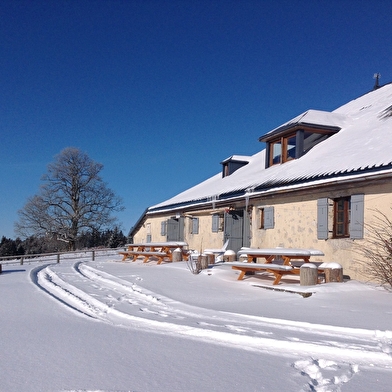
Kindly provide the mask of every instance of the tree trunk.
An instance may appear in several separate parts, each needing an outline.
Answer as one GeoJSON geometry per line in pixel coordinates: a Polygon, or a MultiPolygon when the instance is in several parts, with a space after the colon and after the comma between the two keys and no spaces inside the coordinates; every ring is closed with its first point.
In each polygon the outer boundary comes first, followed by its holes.
{"type": "Polygon", "coordinates": [[[343,269],[340,265],[340,267],[332,268],[325,268],[324,273],[325,271],[325,281],[326,283],[331,282],[343,282],[343,269]]]}
{"type": "Polygon", "coordinates": [[[174,262],[178,262],[182,261],[182,250],[179,248],[175,249],[174,249],[172,253],[172,261],[174,262]]]}
{"type": "Polygon", "coordinates": [[[207,256],[208,264],[211,265],[215,263],[215,255],[212,253],[211,253],[207,254],[207,256]]]}
{"type": "Polygon", "coordinates": [[[207,269],[208,267],[208,260],[206,255],[204,254],[203,254],[199,256],[199,260],[201,267],[201,269],[207,269]]]}
{"type": "Polygon", "coordinates": [[[306,263],[301,266],[300,271],[300,285],[303,286],[307,286],[316,285],[317,283],[318,275],[318,271],[317,266],[311,263],[306,263]]]}

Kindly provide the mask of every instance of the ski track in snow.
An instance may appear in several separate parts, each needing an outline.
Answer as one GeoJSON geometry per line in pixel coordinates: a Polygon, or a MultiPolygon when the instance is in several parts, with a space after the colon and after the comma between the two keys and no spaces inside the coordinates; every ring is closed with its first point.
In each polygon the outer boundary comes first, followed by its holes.
{"type": "MultiPolygon", "coordinates": [[[[193,339],[240,349],[298,358],[291,366],[307,379],[307,383],[301,391],[336,392],[358,372],[360,366],[373,366],[392,369],[392,331],[382,331],[340,327],[253,316],[212,310],[188,305],[154,293],[141,287],[137,284],[117,277],[80,262],[73,264],[54,264],[38,267],[31,272],[32,281],[45,292],[80,315],[86,316],[115,326],[193,339]]],[[[139,282],[140,278],[134,275],[134,281],[139,282]]]]}

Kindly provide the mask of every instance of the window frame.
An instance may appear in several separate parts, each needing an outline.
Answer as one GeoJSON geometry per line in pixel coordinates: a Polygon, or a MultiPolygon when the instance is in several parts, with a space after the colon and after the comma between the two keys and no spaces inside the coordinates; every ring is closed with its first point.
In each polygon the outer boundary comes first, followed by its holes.
{"type": "Polygon", "coordinates": [[[346,197],[342,197],[333,199],[333,227],[332,238],[350,238],[350,229],[351,207],[351,196],[346,197]]]}
{"type": "Polygon", "coordinates": [[[294,156],[290,156],[288,148],[289,144],[289,140],[293,138],[296,140],[297,138],[297,132],[292,132],[282,136],[276,139],[269,142],[269,166],[271,166],[284,163],[291,160],[295,159],[297,154],[297,140],[295,144],[294,151],[295,151],[294,156]],[[274,156],[274,147],[280,144],[280,154],[274,156]],[[279,159],[279,161],[274,161],[274,158],[279,159]]]}
{"type": "Polygon", "coordinates": [[[266,144],[266,151],[267,151],[265,164],[267,168],[275,165],[284,163],[299,158],[305,154],[316,145],[337,132],[337,129],[330,129],[306,126],[300,125],[302,126],[295,126],[280,132],[274,136],[267,136],[259,139],[260,141],[264,141],[266,144]],[[293,146],[293,143],[289,143],[290,139],[294,139],[295,145],[293,148],[294,154],[289,155],[289,146],[293,146]],[[306,143],[307,139],[316,134],[319,136],[314,140],[306,143]],[[275,146],[277,146],[280,151],[280,155],[274,155],[275,146]]]}
{"type": "Polygon", "coordinates": [[[259,218],[258,222],[259,222],[258,228],[261,229],[265,229],[265,209],[263,208],[259,208],[259,218]]]}

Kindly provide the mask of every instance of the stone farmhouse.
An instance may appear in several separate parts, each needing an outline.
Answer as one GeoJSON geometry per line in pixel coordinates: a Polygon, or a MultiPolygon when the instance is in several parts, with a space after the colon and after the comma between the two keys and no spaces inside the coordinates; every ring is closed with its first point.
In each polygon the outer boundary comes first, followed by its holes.
{"type": "Polygon", "coordinates": [[[376,209],[390,216],[392,204],[392,84],[385,84],[331,112],[310,109],[259,138],[266,148],[252,156],[232,155],[221,162],[222,168],[221,172],[185,191],[159,204],[147,208],[130,232],[132,242],[167,241],[186,241],[191,249],[201,251],[207,248],[220,248],[228,240],[228,249],[237,251],[242,247],[267,248],[281,246],[286,247],[319,249],[326,255],[317,261],[338,262],[343,266],[346,275],[358,279],[356,245],[366,240],[367,226],[374,220],[376,209]]]}

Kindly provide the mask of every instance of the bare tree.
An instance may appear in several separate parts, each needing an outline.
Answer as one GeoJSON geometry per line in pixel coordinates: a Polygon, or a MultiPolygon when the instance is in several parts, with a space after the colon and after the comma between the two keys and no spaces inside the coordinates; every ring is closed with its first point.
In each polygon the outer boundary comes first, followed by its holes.
{"type": "Polygon", "coordinates": [[[98,230],[111,227],[117,219],[111,216],[113,212],[123,210],[122,201],[104,183],[99,174],[103,168],[102,164],[95,162],[85,153],[76,148],[68,147],[55,157],[54,162],[48,165],[48,171],[42,178],[43,183],[39,194],[29,198],[24,208],[19,211],[19,221],[15,225],[15,229],[21,236],[36,235],[53,236],[68,243],[71,250],[75,250],[76,239],[81,230],[98,230]]]}
{"type": "Polygon", "coordinates": [[[362,257],[358,260],[356,260],[360,272],[366,277],[371,280],[378,282],[382,285],[392,287],[392,221],[386,214],[378,210],[374,210],[374,221],[366,225],[367,233],[367,238],[356,246],[356,252],[362,257]]]}

